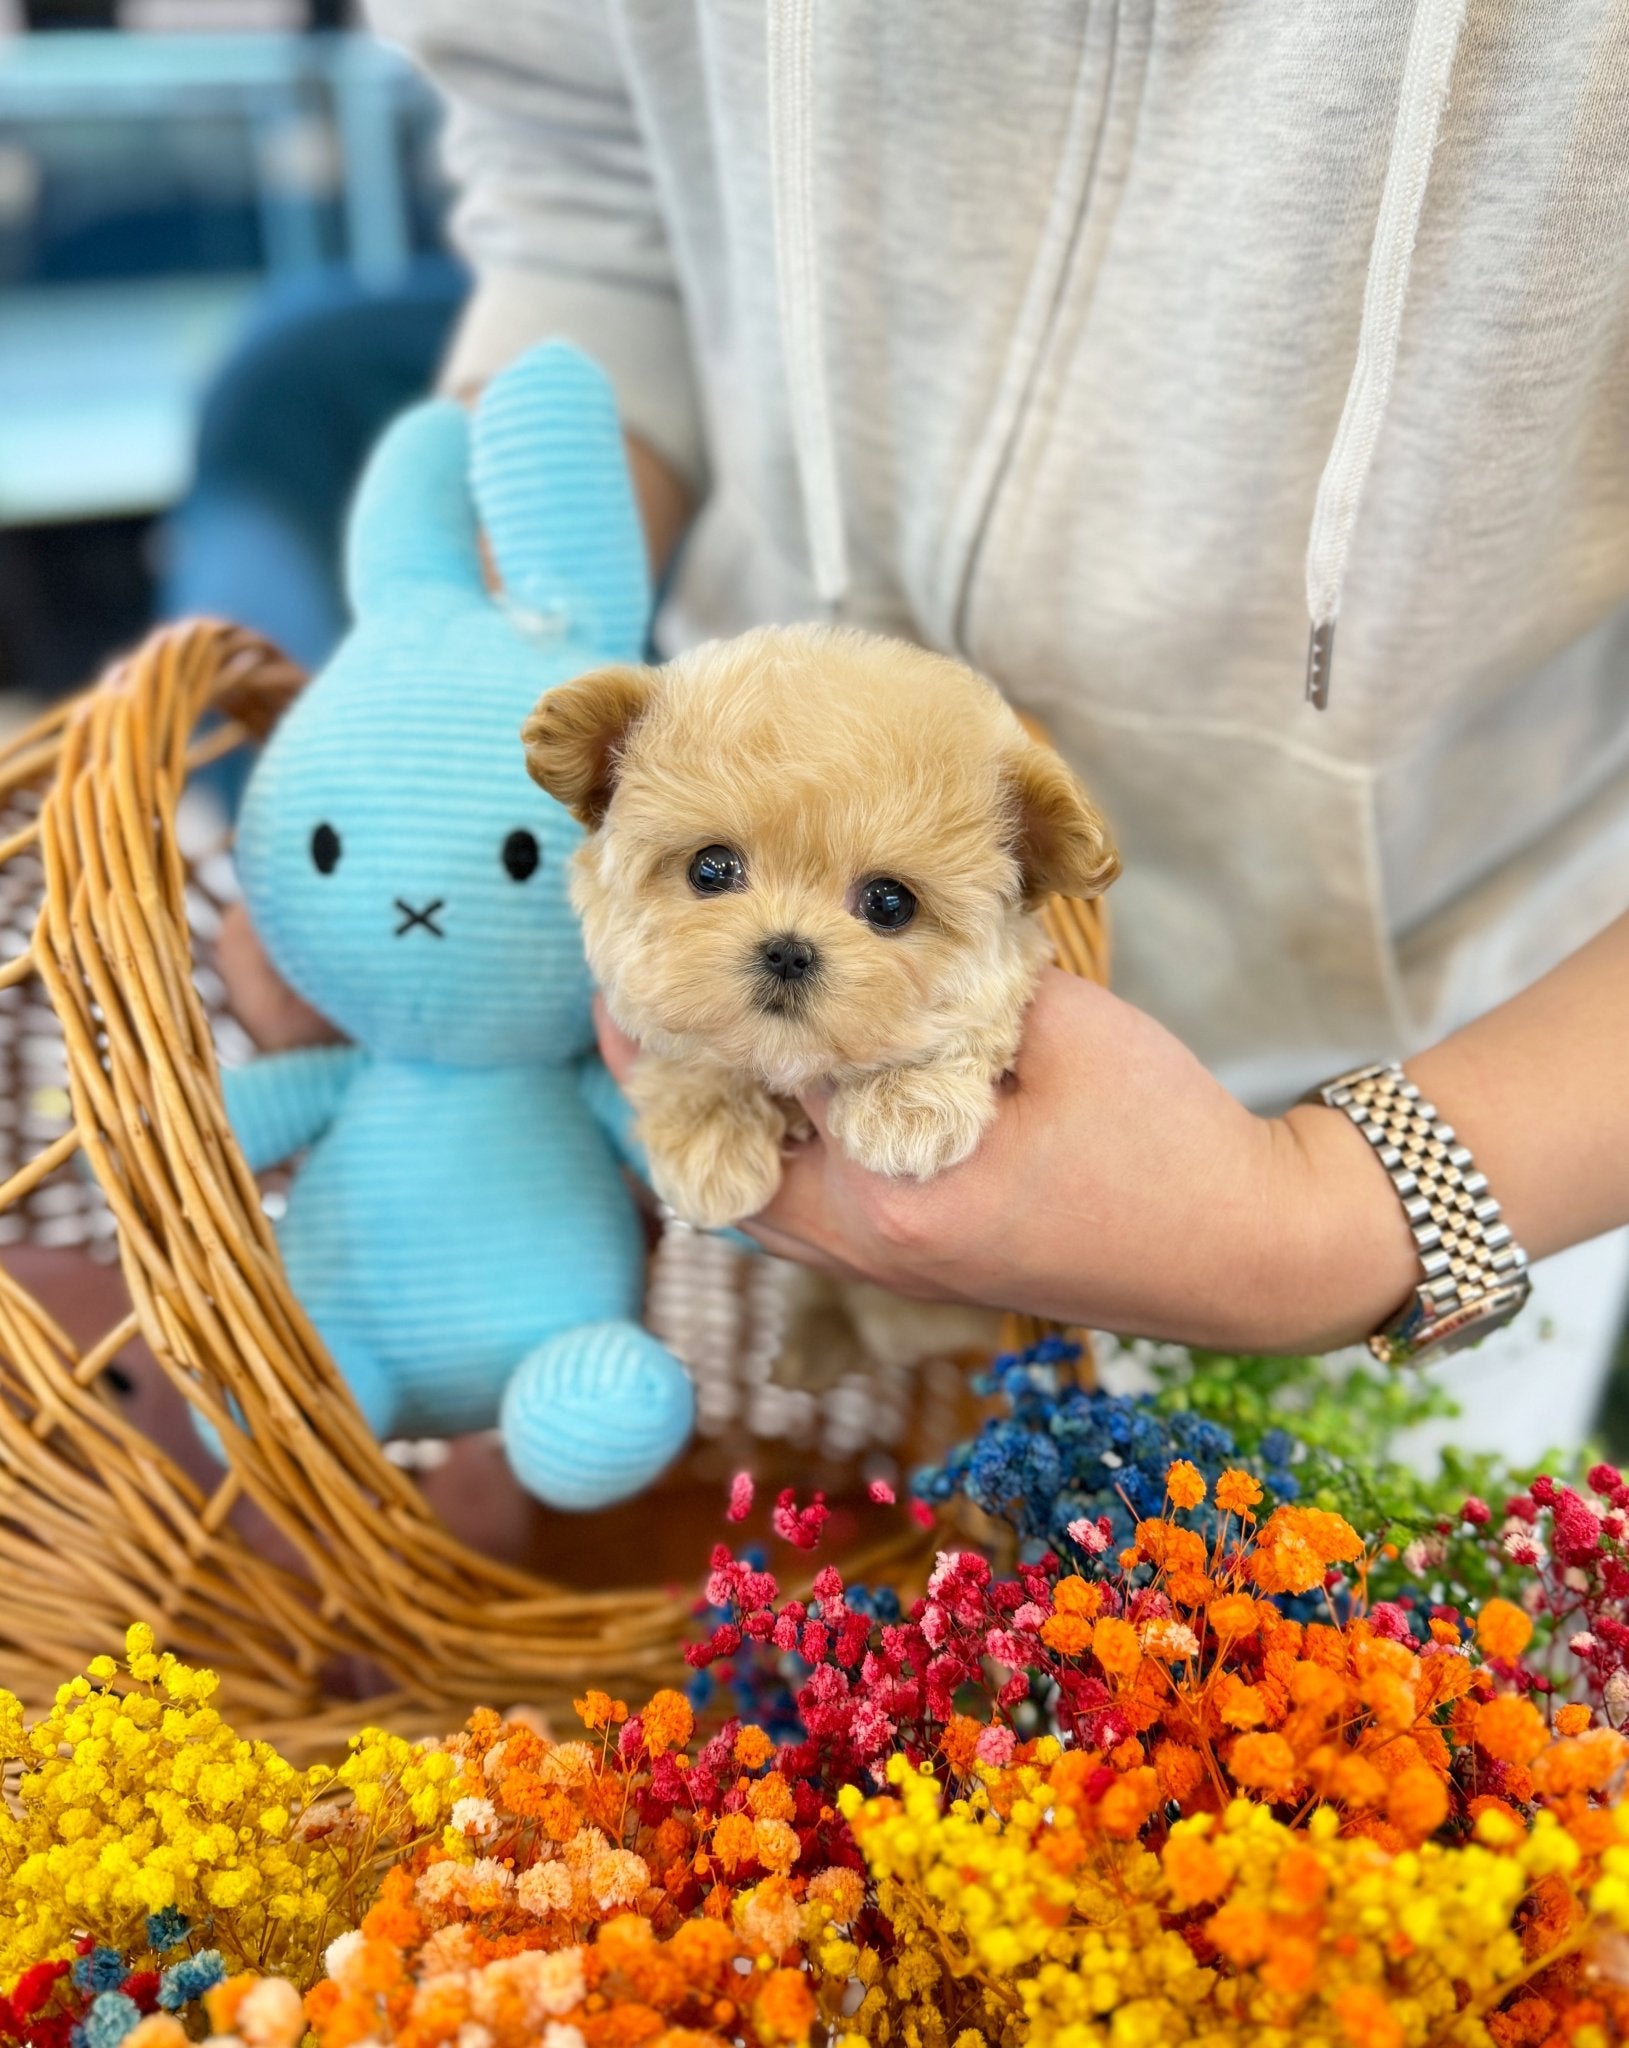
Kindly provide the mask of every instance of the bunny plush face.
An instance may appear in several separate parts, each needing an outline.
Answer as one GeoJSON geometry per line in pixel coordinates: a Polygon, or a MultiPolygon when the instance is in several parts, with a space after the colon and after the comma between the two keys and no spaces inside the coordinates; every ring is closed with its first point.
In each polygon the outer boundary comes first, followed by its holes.
{"type": "Polygon", "coordinates": [[[386,1057],[491,1065],[571,1056],[592,1042],[589,978],[566,889],[568,863],[582,834],[568,814],[530,783],[515,737],[531,696],[515,673],[539,673],[538,654],[492,604],[428,646],[422,616],[365,624],[277,731],[255,775],[239,826],[239,870],[251,914],[284,978],[355,1040],[386,1057]]]}
{"type": "Polygon", "coordinates": [[[567,891],[567,870],[582,833],[567,811],[531,782],[517,737],[539,693],[601,661],[607,644],[638,647],[645,604],[645,566],[631,510],[613,533],[564,534],[550,518],[547,456],[501,419],[502,391],[474,424],[450,402],[421,407],[400,422],[373,460],[352,520],[349,577],[357,623],[340,650],[282,720],[252,778],[239,822],[238,867],[248,907],[283,977],[353,1039],[381,1057],[489,1067],[573,1057],[591,1045],[590,981],[567,891]],[[501,601],[485,587],[476,533],[478,510],[505,585],[501,601]]]}

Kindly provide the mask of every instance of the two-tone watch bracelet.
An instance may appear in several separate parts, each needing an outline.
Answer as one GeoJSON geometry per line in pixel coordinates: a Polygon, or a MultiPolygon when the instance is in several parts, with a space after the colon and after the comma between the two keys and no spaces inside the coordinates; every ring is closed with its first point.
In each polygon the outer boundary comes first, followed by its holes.
{"type": "Polygon", "coordinates": [[[1419,1253],[1423,1277],[1406,1306],[1368,1340],[1371,1351],[1384,1362],[1400,1365],[1427,1352],[1458,1350],[1511,1320],[1532,1291],[1526,1256],[1501,1216],[1500,1205],[1466,1147],[1395,1061],[1352,1070],[1314,1090],[1309,1098],[1342,1110],[1369,1141],[1399,1194],[1419,1253]]]}

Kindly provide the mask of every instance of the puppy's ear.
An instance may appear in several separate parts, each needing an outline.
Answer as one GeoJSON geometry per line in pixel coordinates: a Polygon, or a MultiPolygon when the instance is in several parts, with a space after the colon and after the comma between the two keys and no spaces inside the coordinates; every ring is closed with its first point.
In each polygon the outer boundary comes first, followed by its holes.
{"type": "Polygon", "coordinates": [[[1019,748],[1009,760],[1008,776],[1016,801],[1017,827],[1013,849],[1020,866],[1025,903],[1034,906],[1053,894],[1078,898],[1094,897],[1107,888],[1119,872],[1120,864],[1103,819],[1072,772],[1048,745],[1032,741],[1019,748]]]}
{"type": "Polygon", "coordinates": [[[521,728],[528,770],[534,780],[568,809],[589,831],[601,824],[615,788],[618,757],[628,737],[649,706],[658,687],[656,672],[647,666],[617,665],[588,673],[545,693],[521,728]]]}

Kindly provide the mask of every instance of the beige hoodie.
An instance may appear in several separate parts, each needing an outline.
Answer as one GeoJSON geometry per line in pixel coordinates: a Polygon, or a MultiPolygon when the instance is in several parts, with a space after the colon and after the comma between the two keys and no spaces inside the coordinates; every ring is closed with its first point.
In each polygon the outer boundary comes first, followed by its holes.
{"type": "Polygon", "coordinates": [[[1115,894],[1118,988],[1166,1022],[1250,1100],[1266,1105],[1350,1061],[1413,1049],[1526,983],[1629,905],[1629,8],[1617,0],[1305,0],[372,0],[377,26],[410,47],[449,93],[461,239],[480,280],[450,374],[480,376],[540,335],[564,332],[607,364],[630,420],[706,492],[659,629],[669,647],[765,621],[832,614],[961,653],[1046,722],[1111,814],[1126,860],[1115,894]],[[1329,709],[1313,710],[1302,692],[1309,613],[1340,618],[1329,709]]]}

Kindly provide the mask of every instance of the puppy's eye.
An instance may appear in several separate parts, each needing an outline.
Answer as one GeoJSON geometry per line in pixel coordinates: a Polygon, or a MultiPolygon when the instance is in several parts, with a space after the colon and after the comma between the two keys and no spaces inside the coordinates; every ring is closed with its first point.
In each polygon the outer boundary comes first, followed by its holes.
{"type": "Polygon", "coordinates": [[[310,843],[310,854],[313,864],[319,873],[325,875],[331,874],[338,865],[341,855],[341,841],[337,832],[329,823],[323,822],[317,825],[312,833],[310,843]]]}
{"type": "Polygon", "coordinates": [[[541,851],[537,839],[533,833],[523,828],[517,828],[506,837],[501,850],[502,865],[515,882],[524,882],[536,871],[541,861],[541,851]]]}
{"type": "Polygon", "coordinates": [[[724,845],[710,845],[693,856],[688,867],[688,880],[693,890],[702,895],[717,895],[737,890],[745,884],[744,865],[737,852],[724,845]]]}
{"type": "Polygon", "coordinates": [[[890,878],[877,878],[865,884],[858,896],[858,908],[861,915],[873,928],[883,931],[895,931],[903,928],[911,922],[917,912],[917,898],[905,884],[890,878]]]}

